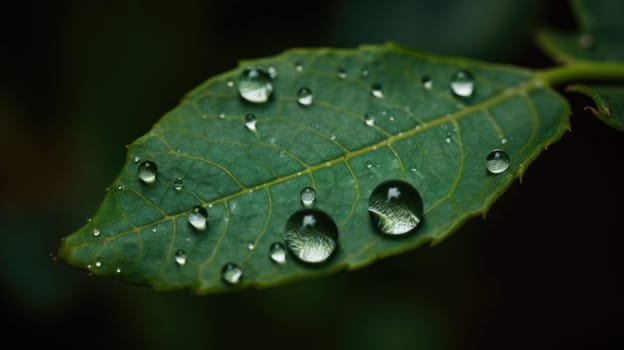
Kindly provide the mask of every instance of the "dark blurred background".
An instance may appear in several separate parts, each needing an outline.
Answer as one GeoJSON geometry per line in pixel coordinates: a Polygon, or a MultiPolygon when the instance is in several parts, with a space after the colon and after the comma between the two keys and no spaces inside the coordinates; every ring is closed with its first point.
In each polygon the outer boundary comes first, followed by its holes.
{"type": "Polygon", "coordinates": [[[89,276],[52,259],[61,238],[79,227],[93,214],[123,162],[126,145],[145,132],[189,90],[212,75],[234,68],[238,60],[277,54],[290,47],[349,46],[390,41],[418,50],[537,67],[553,65],[530,41],[535,29],[546,23],[571,30],[576,27],[565,2],[529,0],[450,0],[400,1],[350,0],[287,3],[228,1],[38,1],[2,4],[0,19],[0,309],[4,319],[3,338],[23,346],[113,348],[193,348],[270,347],[364,349],[396,348],[429,349],[624,348],[622,222],[624,135],[603,125],[582,108],[590,101],[576,95],[568,95],[573,105],[572,130],[540,156],[528,169],[522,184],[516,183],[492,209],[485,220],[476,217],[439,246],[422,248],[378,262],[362,270],[266,289],[203,297],[184,292],[157,293],[147,289],[89,276]]]}

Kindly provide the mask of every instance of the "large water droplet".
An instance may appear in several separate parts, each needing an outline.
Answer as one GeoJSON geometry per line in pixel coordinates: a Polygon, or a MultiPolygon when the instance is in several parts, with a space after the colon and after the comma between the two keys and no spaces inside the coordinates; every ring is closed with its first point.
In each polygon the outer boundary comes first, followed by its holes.
{"type": "Polygon", "coordinates": [[[273,90],[271,75],[265,69],[252,67],[249,67],[244,69],[239,78],[238,90],[241,97],[247,101],[254,103],[263,103],[267,102],[271,95],[273,90]]]}
{"type": "Polygon", "coordinates": [[[452,76],[450,86],[452,93],[459,97],[469,97],[473,94],[474,90],[474,79],[472,75],[469,71],[463,70],[459,70],[452,76]]]}
{"type": "Polygon", "coordinates": [[[389,180],[378,185],[373,191],[369,199],[369,206],[368,210],[373,224],[381,233],[391,235],[401,235],[410,232],[416,228],[422,220],[423,216],[423,204],[421,196],[413,186],[406,182],[399,180],[389,180]]]}
{"type": "Polygon", "coordinates": [[[248,113],[245,118],[245,126],[248,130],[256,132],[254,131],[258,130],[256,128],[256,124],[257,120],[255,115],[251,113],[248,113]]]}
{"type": "Polygon", "coordinates": [[[487,155],[485,164],[487,171],[493,174],[497,174],[501,173],[505,171],[509,168],[510,164],[510,159],[508,155],[504,150],[498,149],[494,149],[487,155]]]}
{"type": "Polygon", "coordinates": [[[383,98],[384,96],[381,84],[377,83],[376,83],[371,86],[371,94],[375,97],[379,98],[383,98]]]}
{"type": "Polygon", "coordinates": [[[184,185],[183,179],[181,178],[176,178],[173,182],[173,186],[175,190],[179,191],[183,189],[184,185]]]}
{"type": "Polygon", "coordinates": [[[278,242],[272,243],[269,249],[270,257],[273,262],[280,264],[284,264],[286,261],[286,250],[283,244],[278,242]]]}
{"type": "Polygon", "coordinates": [[[422,76],[421,82],[423,86],[426,90],[431,90],[433,86],[433,82],[431,78],[428,76],[424,76],[423,78],[422,76]]]}
{"type": "Polygon", "coordinates": [[[206,229],[207,216],[207,212],[205,208],[201,206],[194,206],[188,216],[188,221],[194,229],[202,231],[206,229]]]}
{"type": "Polygon", "coordinates": [[[308,106],[312,104],[313,100],[313,95],[310,89],[306,87],[303,87],[298,90],[297,99],[298,103],[303,106],[308,106]]]}
{"type": "Polygon", "coordinates": [[[305,207],[309,207],[313,206],[314,203],[316,198],[316,191],[311,187],[306,187],[301,190],[300,194],[300,198],[301,202],[305,207]]]}
{"type": "Polygon", "coordinates": [[[179,266],[184,266],[187,262],[187,256],[185,251],[181,249],[180,249],[175,252],[175,254],[174,259],[176,264],[179,266]]]}
{"type": "Polygon", "coordinates": [[[237,265],[233,263],[228,263],[223,266],[221,271],[221,275],[223,280],[229,284],[233,285],[239,283],[242,277],[243,273],[242,269],[237,265]]]}
{"type": "Polygon", "coordinates": [[[290,217],[286,224],[284,238],[290,251],[300,260],[307,263],[321,263],[327,261],[330,256],[334,253],[338,245],[338,230],[332,218],[324,212],[314,209],[304,209],[297,212],[290,217]]]}
{"type": "Polygon", "coordinates": [[[150,184],[155,182],[157,174],[157,167],[155,163],[149,160],[145,160],[139,164],[138,169],[138,175],[141,181],[147,184],[150,184]]]}

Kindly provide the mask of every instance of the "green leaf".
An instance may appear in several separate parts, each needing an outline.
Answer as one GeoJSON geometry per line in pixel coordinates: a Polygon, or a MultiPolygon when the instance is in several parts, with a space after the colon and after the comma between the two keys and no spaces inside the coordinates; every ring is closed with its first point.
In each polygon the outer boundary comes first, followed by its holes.
{"type": "Polygon", "coordinates": [[[594,101],[596,108],[589,106],[585,108],[588,109],[597,117],[605,123],[610,126],[624,132],[624,87],[620,86],[602,85],[594,85],[590,86],[586,85],[571,85],[567,90],[581,93],[589,97],[594,101]]]}
{"type": "Polygon", "coordinates": [[[567,63],[578,61],[590,61],[619,62],[624,61],[624,45],[621,44],[624,37],[624,23],[621,18],[624,11],[624,2],[620,0],[571,0],[571,4],[573,12],[579,24],[579,33],[565,33],[553,30],[544,30],[538,33],[538,42],[545,52],[558,62],[567,63]]]}
{"type": "Polygon", "coordinates": [[[202,294],[253,286],[261,287],[367,265],[381,257],[397,254],[428,243],[440,242],[470,217],[484,215],[493,203],[546,147],[560,137],[568,127],[568,104],[534,72],[513,67],[419,54],[392,45],[363,47],[356,50],[311,49],[292,50],[278,56],[243,63],[241,67],[211,79],[192,91],[180,104],[161,119],[152,130],[129,146],[126,163],[91,221],[63,241],[59,256],[71,265],[88,269],[91,273],[165,290],[188,288],[202,294]],[[269,247],[275,242],[282,242],[287,219],[301,207],[299,193],[307,185],[317,192],[316,208],[330,215],[339,229],[339,248],[330,261],[317,267],[301,263],[289,252],[286,264],[275,264],[269,257],[269,247]],[[377,232],[368,214],[369,195],[378,184],[389,179],[402,179],[418,189],[424,204],[424,219],[412,234],[391,239],[377,232]],[[270,100],[263,104],[248,103],[239,96],[237,82],[240,74],[245,66],[273,67],[278,73],[270,100]],[[450,91],[451,78],[461,69],[474,75],[474,93],[469,97],[456,97],[450,91]],[[504,148],[512,160],[510,168],[501,174],[487,173],[484,162],[490,150],[504,148]],[[138,180],[136,157],[154,162],[158,168],[156,183],[146,184],[138,180]],[[208,210],[208,227],[203,231],[194,230],[186,219],[192,207],[200,204],[208,210]],[[239,284],[233,287],[223,281],[220,272],[227,262],[240,265],[244,274],[239,284]],[[297,104],[297,92],[304,86],[314,93],[311,106],[297,104]],[[256,133],[245,128],[245,116],[252,112],[257,118],[256,133]],[[181,249],[187,254],[183,267],[175,263],[175,252],[181,249]],[[373,97],[372,86],[380,85],[383,97],[373,97]],[[183,178],[184,189],[177,191],[173,182],[183,178]],[[374,116],[374,126],[367,125],[365,115],[374,116]],[[431,79],[432,86],[426,89],[422,80],[431,79]]]}

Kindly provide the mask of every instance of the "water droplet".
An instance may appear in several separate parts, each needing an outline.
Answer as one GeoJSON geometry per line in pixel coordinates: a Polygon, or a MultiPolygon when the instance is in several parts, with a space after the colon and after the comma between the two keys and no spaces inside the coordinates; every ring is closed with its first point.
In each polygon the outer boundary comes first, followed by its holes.
{"type": "Polygon", "coordinates": [[[175,190],[179,191],[183,189],[184,185],[183,179],[178,177],[173,182],[173,186],[175,190]]]}
{"type": "Polygon", "coordinates": [[[138,169],[138,174],[139,178],[143,183],[150,184],[154,183],[156,181],[157,173],[157,167],[155,163],[149,160],[145,160],[139,164],[138,169]]]}
{"type": "Polygon", "coordinates": [[[297,96],[298,98],[297,100],[299,104],[303,106],[307,106],[311,105],[313,101],[313,97],[312,93],[310,89],[306,87],[303,87],[298,90],[297,96]]]}
{"type": "Polygon", "coordinates": [[[382,84],[376,83],[371,86],[371,94],[375,97],[379,98],[383,98],[384,96],[381,85],[382,84]]]}
{"type": "Polygon", "coordinates": [[[233,263],[228,263],[223,266],[221,271],[222,279],[229,284],[233,285],[239,283],[242,277],[243,273],[242,269],[237,265],[233,263]]]}
{"type": "Polygon", "coordinates": [[[433,85],[433,83],[432,79],[428,76],[423,76],[421,80],[421,82],[423,86],[426,90],[431,90],[433,85]]]}
{"type": "Polygon", "coordinates": [[[226,84],[228,87],[234,87],[234,82],[232,80],[228,80],[226,84]]]}
{"type": "Polygon", "coordinates": [[[175,252],[174,260],[175,262],[178,266],[184,266],[187,262],[187,256],[185,251],[181,249],[180,249],[175,252]]]}
{"type": "Polygon", "coordinates": [[[122,184],[118,184],[116,188],[117,188],[118,191],[124,190],[125,188],[126,187],[122,184]]]}
{"type": "Polygon", "coordinates": [[[503,138],[505,137],[501,138],[500,142],[504,145],[505,143],[506,145],[508,141],[507,138],[503,138]]]}
{"type": "Polygon", "coordinates": [[[248,67],[244,69],[239,78],[238,90],[241,97],[247,101],[254,103],[263,103],[267,102],[271,95],[273,90],[272,80],[269,72],[261,68],[248,67]]]}
{"type": "Polygon", "coordinates": [[[366,160],[365,162],[365,166],[369,169],[371,169],[373,165],[371,161],[370,160],[366,160]]]}
{"type": "Polygon", "coordinates": [[[450,144],[452,139],[451,138],[451,134],[449,133],[447,133],[447,135],[445,139],[445,142],[448,144],[450,144]]]}
{"type": "Polygon", "coordinates": [[[473,94],[474,90],[474,79],[472,75],[469,71],[459,70],[452,76],[450,86],[451,90],[456,96],[461,97],[469,97],[473,94]]]}
{"type": "Polygon", "coordinates": [[[97,228],[93,228],[92,233],[94,237],[98,237],[100,235],[101,231],[97,228]]]}
{"type": "Polygon", "coordinates": [[[339,79],[346,79],[347,77],[347,75],[346,70],[341,68],[337,71],[337,75],[339,79]]]}
{"type": "Polygon", "coordinates": [[[374,115],[373,115],[370,113],[366,113],[365,116],[365,123],[367,126],[371,126],[371,127],[375,125],[375,120],[374,115]]]}
{"type": "Polygon", "coordinates": [[[284,238],[290,251],[300,260],[307,263],[321,263],[326,261],[335,251],[338,245],[338,230],[332,218],[324,212],[314,209],[304,209],[297,212],[290,217],[286,224],[284,238]]]}
{"type": "Polygon", "coordinates": [[[278,77],[278,73],[275,67],[271,66],[269,68],[268,66],[267,72],[268,72],[271,79],[274,80],[278,77]]]}
{"type": "Polygon", "coordinates": [[[258,130],[256,128],[256,124],[257,120],[255,115],[251,113],[250,113],[246,115],[245,120],[245,125],[248,130],[256,132],[254,131],[258,130]]]}
{"type": "Polygon", "coordinates": [[[134,156],[133,160],[136,164],[137,163],[141,160],[141,157],[138,156],[134,156]]]}
{"type": "Polygon", "coordinates": [[[369,75],[369,71],[367,69],[363,68],[361,71],[361,76],[363,77],[367,77],[369,75]]]}
{"type": "Polygon", "coordinates": [[[295,67],[296,71],[300,72],[303,71],[304,68],[302,63],[298,62],[295,62],[295,67]]]}
{"type": "Polygon", "coordinates": [[[336,140],[336,135],[332,134],[331,133],[330,138],[332,141],[335,140],[336,140]]]}
{"type": "Polygon", "coordinates": [[[122,272],[122,269],[119,267],[117,267],[115,271],[118,275],[119,274],[122,272]]]}
{"type": "Polygon", "coordinates": [[[284,264],[286,261],[286,250],[283,244],[278,242],[272,243],[269,249],[270,257],[272,261],[278,264],[284,264]]]}
{"type": "Polygon", "coordinates": [[[282,150],[278,151],[279,158],[280,157],[284,157],[286,156],[286,152],[285,150],[282,150]]]}
{"type": "Polygon", "coordinates": [[[226,114],[223,112],[221,112],[218,116],[218,118],[223,120],[224,119],[226,118],[226,114]]]}
{"type": "Polygon", "coordinates": [[[251,251],[255,249],[255,245],[254,242],[250,241],[249,241],[247,245],[247,249],[251,251]]]}
{"type": "Polygon", "coordinates": [[[313,206],[314,203],[316,198],[316,191],[311,187],[305,187],[301,190],[300,194],[300,198],[301,202],[305,207],[309,207],[313,206]]]}
{"type": "Polygon", "coordinates": [[[368,210],[373,224],[381,233],[391,235],[401,235],[410,232],[416,228],[422,220],[423,216],[423,204],[422,199],[419,193],[413,186],[406,182],[399,180],[389,180],[378,185],[373,191],[369,199],[369,206],[368,210]]]}
{"type": "Polygon", "coordinates": [[[594,45],[594,38],[591,34],[585,33],[579,36],[579,42],[578,40],[579,46],[583,49],[589,49],[593,47],[594,45]]]}
{"type": "Polygon", "coordinates": [[[102,262],[98,260],[98,261],[95,262],[95,266],[96,268],[100,268],[102,266],[102,262]]]}
{"type": "Polygon", "coordinates": [[[510,164],[510,159],[508,155],[504,150],[498,149],[494,149],[487,155],[485,164],[487,171],[493,174],[497,174],[501,173],[505,171],[509,168],[510,164]]]}
{"type": "Polygon", "coordinates": [[[202,231],[206,229],[207,216],[207,212],[205,208],[201,206],[194,206],[188,216],[188,222],[197,230],[202,231]]]}

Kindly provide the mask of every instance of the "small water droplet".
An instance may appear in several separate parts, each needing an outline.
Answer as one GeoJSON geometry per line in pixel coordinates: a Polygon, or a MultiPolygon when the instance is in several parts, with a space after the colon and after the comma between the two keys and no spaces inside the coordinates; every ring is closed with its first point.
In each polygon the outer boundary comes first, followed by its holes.
{"type": "Polygon", "coordinates": [[[485,164],[487,171],[493,174],[497,174],[501,173],[505,171],[509,168],[510,164],[510,159],[508,155],[504,150],[498,149],[494,149],[487,155],[485,164]]]}
{"type": "Polygon", "coordinates": [[[268,72],[271,79],[274,80],[278,77],[278,73],[275,67],[271,66],[269,68],[268,66],[267,72],[268,72]]]}
{"type": "Polygon", "coordinates": [[[117,188],[118,191],[124,190],[125,188],[126,187],[122,184],[118,184],[116,188],[117,188]]]}
{"type": "Polygon", "coordinates": [[[154,233],[158,232],[157,231],[157,227],[154,227],[150,230],[154,233]]]}
{"type": "Polygon", "coordinates": [[[297,97],[299,98],[297,99],[298,103],[302,106],[308,106],[312,104],[313,100],[313,95],[310,89],[306,87],[303,87],[298,90],[297,97]]]}
{"type": "Polygon", "coordinates": [[[272,261],[278,264],[284,264],[286,261],[286,250],[283,244],[278,242],[274,242],[276,243],[271,244],[270,249],[269,247],[270,258],[272,261]]]}
{"type": "Polygon", "coordinates": [[[419,193],[413,186],[406,182],[399,180],[389,180],[378,185],[373,191],[369,199],[369,206],[368,211],[373,224],[381,233],[391,235],[401,235],[410,232],[416,228],[422,220],[423,216],[423,202],[419,193]]]}
{"type": "Polygon", "coordinates": [[[594,39],[593,35],[586,33],[579,35],[579,41],[578,41],[580,48],[585,49],[589,49],[593,47],[595,42],[594,39]]]}
{"type": "Polygon", "coordinates": [[[300,200],[304,207],[309,207],[313,206],[316,198],[316,191],[311,187],[305,187],[301,190],[300,195],[300,200]]]}
{"type": "Polygon", "coordinates": [[[423,86],[426,90],[431,90],[433,86],[433,82],[431,78],[428,76],[423,76],[421,80],[421,82],[423,86]]]}
{"type": "Polygon", "coordinates": [[[223,280],[229,284],[234,285],[240,282],[242,277],[243,273],[242,269],[237,265],[233,263],[228,263],[223,266],[221,271],[221,275],[223,280]]]}
{"type": "Polygon", "coordinates": [[[501,138],[500,142],[504,145],[505,143],[506,145],[508,141],[507,138],[503,138],[505,137],[501,138]]]}
{"type": "Polygon", "coordinates": [[[249,251],[253,251],[255,249],[255,245],[254,242],[250,241],[247,244],[247,248],[249,251]]]}
{"type": "Polygon", "coordinates": [[[98,260],[98,261],[95,262],[95,266],[96,268],[100,268],[102,266],[102,262],[98,260]]]}
{"type": "Polygon", "coordinates": [[[336,135],[332,134],[331,133],[330,138],[332,141],[335,140],[336,140],[336,135]]]}
{"type": "Polygon", "coordinates": [[[239,78],[238,88],[240,96],[248,102],[257,103],[264,103],[268,101],[273,91],[272,79],[268,71],[261,68],[249,67],[244,69],[239,78]]]}
{"type": "Polygon", "coordinates": [[[332,218],[324,212],[314,209],[303,209],[293,214],[288,220],[286,224],[284,238],[290,251],[300,260],[307,263],[321,263],[327,261],[335,251],[338,245],[338,230],[332,218]]]}
{"type": "Polygon", "coordinates": [[[94,237],[98,237],[101,233],[101,231],[97,228],[93,228],[92,233],[94,237]]]}
{"type": "Polygon", "coordinates": [[[205,208],[201,206],[194,206],[188,216],[188,221],[192,227],[198,230],[202,231],[206,229],[207,216],[207,212],[205,208]]]}
{"type": "Polygon", "coordinates": [[[228,80],[226,84],[228,87],[234,87],[234,82],[232,80],[228,80]]]}
{"type": "Polygon", "coordinates": [[[449,133],[447,133],[447,135],[445,139],[445,142],[448,144],[450,144],[452,139],[451,138],[451,134],[449,133]]]}
{"type": "Polygon", "coordinates": [[[383,98],[384,96],[381,84],[377,83],[376,83],[371,86],[371,94],[375,97],[379,98],[383,98]]]}
{"type": "Polygon", "coordinates": [[[474,79],[472,75],[469,71],[464,70],[460,70],[452,75],[450,86],[452,93],[457,96],[466,98],[472,96],[474,89],[474,79]]]}
{"type": "Polygon", "coordinates": [[[180,249],[175,252],[174,260],[175,262],[178,266],[184,266],[187,262],[187,256],[185,251],[181,249],[180,249]]]}
{"type": "Polygon", "coordinates": [[[115,271],[118,275],[119,274],[122,272],[122,269],[119,267],[117,267],[115,271]]]}
{"type": "Polygon", "coordinates": [[[375,120],[374,115],[373,115],[370,113],[366,113],[365,116],[365,123],[366,125],[371,127],[375,125],[375,120]]]}
{"type": "Polygon", "coordinates": [[[182,178],[178,177],[173,182],[173,186],[176,191],[179,191],[183,189],[184,187],[184,183],[182,178]]]}
{"type": "Polygon", "coordinates": [[[369,169],[371,169],[373,165],[373,164],[370,160],[366,160],[365,162],[365,166],[369,169]]]}
{"type": "Polygon", "coordinates": [[[246,115],[245,120],[245,125],[248,130],[256,132],[254,131],[258,130],[256,128],[256,124],[257,120],[255,115],[251,113],[250,113],[246,115]]]}
{"type": "Polygon", "coordinates": [[[134,156],[133,160],[136,164],[137,163],[141,160],[141,157],[139,156],[134,156]]]}
{"type": "Polygon", "coordinates": [[[286,152],[285,150],[282,150],[278,151],[279,158],[280,157],[284,157],[286,156],[286,152]]]}
{"type": "Polygon", "coordinates": [[[157,167],[154,162],[149,160],[145,160],[139,164],[138,169],[138,174],[139,178],[143,183],[150,184],[154,183],[156,181],[157,173],[157,167]]]}
{"type": "Polygon", "coordinates": [[[346,70],[341,68],[337,71],[337,75],[339,79],[346,79],[347,77],[347,75],[346,70]]]}
{"type": "Polygon", "coordinates": [[[367,77],[369,75],[369,71],[365,68],[364,67],[361,71],[361,76],[363,77],[367,77]]]}
{"type": "Polygon", "coordinates": [[[303,71],[304,67],[302,63],[298,62],[295,62],[295,68],[297,72],[299,72],[303,71]]]}
{"type": "Polygon", "coordinates": [[[226,114],[224,112],[220,112],[222,113],[219,113],[218,118],[222,120],[226,118],[226,114]]]}

